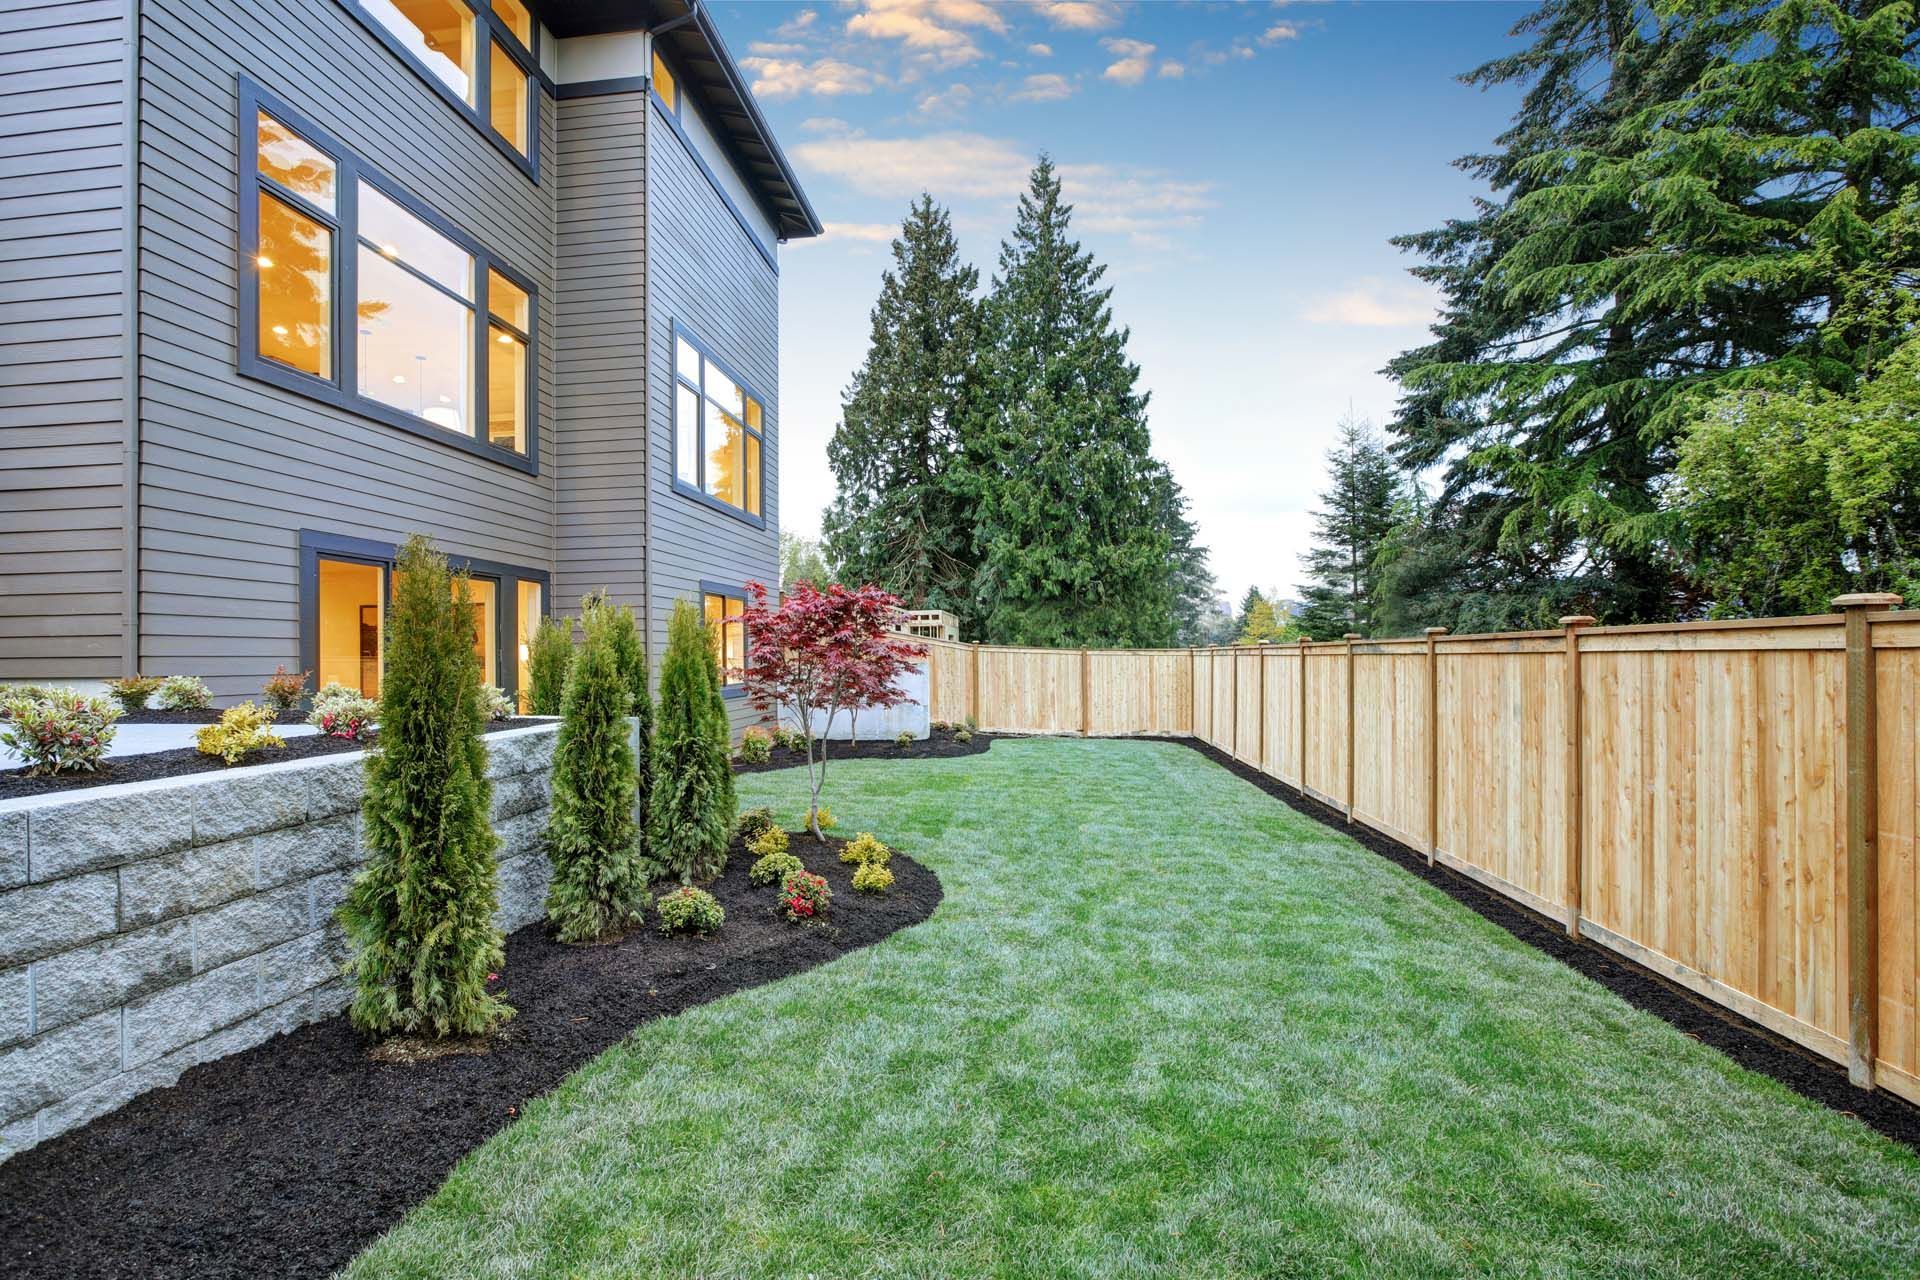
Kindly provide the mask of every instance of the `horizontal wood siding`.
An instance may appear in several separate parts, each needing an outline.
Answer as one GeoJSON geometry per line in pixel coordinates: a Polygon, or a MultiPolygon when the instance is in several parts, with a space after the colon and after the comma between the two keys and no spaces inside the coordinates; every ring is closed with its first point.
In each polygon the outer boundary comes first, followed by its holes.
{"type": "Polygon", "coordinates": [[[558,404],[554,608],[576,614],[583,594],[604,588],[619,602],[642,606],[645,589],[647,402],[646,284],[646,93],[631,92],[557,102],[558,146],[554,162],[558,195],[556,357],[558,404]]]}
{"type": "Polygon", "coordinates": [[[0,681],[92,679],[123,674],[126,570],[126,290],[129,285],[124,237],[128,150],[125,142],[130,25],[124,0],[58,4],[0,0],[0,424],[0,681]]]}
{"type": "MultiPolygon", "coordinates": [[[[297,539],[302,527],[390,542],[424,530],[450,552],[538,569],[553,569],[555,186],[551,163],[537,186],[334,0],[146,0],[141,70],[141,600],[142,666],[202,675],[225,701],[256,692],[277,664],[298,662],[297,539]],[[251,143],[235,135],[238,83],[244,73],[532,278],[539,291],[537,396],[542,456],[539,477],[237,374],[237,193],[251,143]]],[[[541,151],[551,158],[556,130],[554,103],[542,94],[541,151]]]]}
{"type": "MultiPolygon", "coordinates": [[[[778,581],[778,278],[655,104],[650,107],[646,167],[648,414],[651,455],[651,557],[652,647],[656,662],[662,651],[675,599],[697,599],[702,580],[736,586],[756,580],[773,587],[778,581]],[[672,491],[673,324],[683,324],[763,399],[765,435],[764,528],[759,528],[672,491]]],[[[759,719],[742,698],[731,703],[736,729],[759,719]]]]}

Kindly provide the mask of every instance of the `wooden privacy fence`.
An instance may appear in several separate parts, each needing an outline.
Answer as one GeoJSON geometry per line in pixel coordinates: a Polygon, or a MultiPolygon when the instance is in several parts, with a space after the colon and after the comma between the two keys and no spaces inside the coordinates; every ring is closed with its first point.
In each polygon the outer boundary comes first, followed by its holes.
{"type": "Polygon", "coordinates": [[[1896,611],[1894,596],[1849,596],[1834,602],[1841,612],[1816,617],[1607,628],[1569,617],[1560,630],[1206,649],[1081,651],[928,643],[931,716],[1006,732],[1195,737],[1612,949],[1848,1067],[1854,1081],[1920,1101],[1920,940],[1915,841],[1920,835],[1920,611],[1896,611]]]}

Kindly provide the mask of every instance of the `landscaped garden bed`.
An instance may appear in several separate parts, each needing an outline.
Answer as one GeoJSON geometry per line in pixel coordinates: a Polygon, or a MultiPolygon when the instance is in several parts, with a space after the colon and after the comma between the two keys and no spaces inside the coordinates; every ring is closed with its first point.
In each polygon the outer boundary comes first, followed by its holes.
{"type": "Polygon", "coordinates": [[[749,885],[750,856],[736,840],[724,875],[707,886],[727,912],[724,926],[712,936],[661,936],[650,911],[645,925],[615,944],[567,947],[550,940],[544,921],[511,934],[498,987],[517,1013],[485,1042],[418,1061],[386,1061],[339,1015],[187,1072],[176,1086],[143,1095],[111,1115],[0,1165],[0,1220],[9,1277],[285,1277],[329,1275],[436,1188],[463,1154],[515,1120],[528,1101],[645,1022],[822,964],[927,918],[942,898],[938,878],[910,857],[893,856],[894,886],[881,895],[853,891],[854,868],[838,861],[839,839],[823,848],[806,834],[792,836],[791,851],[832,887],[827,913],[799,924],[786,919],[777,887],[749,885]]]}
{"type": "MultiPolygon", "coordinates": [[[[848,742],[844,741],[815,742],[816,760],[823,749],[831,764],[851,759],[923,760],[966,757],[988,751],[996,735],[953,728],[935,728],[928,738],[912,740],[904,744],[893,740],[848,742]]],[[[770,758],[764,762],[735,761],[735,773],[744,774],[806,766],[805,750],[789,743],[775,742],[770,749],[770,758]]]]}

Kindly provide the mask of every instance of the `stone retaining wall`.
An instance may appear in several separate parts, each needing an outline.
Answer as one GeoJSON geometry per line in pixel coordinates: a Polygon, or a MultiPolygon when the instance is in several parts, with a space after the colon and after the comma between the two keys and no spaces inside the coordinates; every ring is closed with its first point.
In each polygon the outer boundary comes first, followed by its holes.
{"type": "MultiPolygon", "coordinates": [[[[354,753],[0,802],[0,1161],[125,1104],[142,1092],[173,1083],[185,1070],[345,1009],[349,987],[340,976],[347,949],[334,913],[365,854],[360,841],[364,754],[354,753]]],[[[498,921],[508,932],[541,918],[550,870],[544,843],[556,723],[488,735],[494,825],[501,838],[498,921]]]]}

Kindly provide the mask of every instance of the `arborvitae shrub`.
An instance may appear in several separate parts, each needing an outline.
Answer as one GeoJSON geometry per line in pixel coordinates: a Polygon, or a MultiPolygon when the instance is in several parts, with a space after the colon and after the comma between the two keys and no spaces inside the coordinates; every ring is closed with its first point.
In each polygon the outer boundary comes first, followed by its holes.
{"type": "Polygon", "coordinates": [[[348,967],[358,986],[349,1011],[355,1025],[372,1034],[410,1033],[443,1036],[483,1033],[513,1012],[487,989],[487,975],[503,963],[503,937],[495,925],[497,837],[491,826],[479,665],[473,653],[470,603],[465,576],[451,582],[447,562],[424,536],[414,535],[400,552],[385,637],[387,668],[381,695],[379,744],[367,761],[363,829],[368,859],[339,912],[354,951],[348,967]]]}
{"type": "Polygon", "coordinates": [[[572,621],[548,617],[540,620],[529,641],[528,678],[529,714],[547,716],[560,715],[567,675],[574,656],[572,621]]]}
{"type": "Polygon", "coordinates": [[[700,614],[686,600],[676,602],[660,677],[661,688],[655,724],[649,842],[653,874],[690,881],[714,877],[724,868],[735,805],[724,703],[719,694],[718,670],[700,614]]]}
{"type": "Polygon", "coordinates": [[[601,607],[606,612],[609,638],[620,675],[630,694],[631,708],[629,712],[637,722],[637,740],[635,750],[635,795],[638,813],[642,815],[638,839],[640,855],[644,861],[647,857],[648,834],[644,817],[650,810],[653,770],[652,755],[654,708],[649,685],[648,662],[637,619],[631,606],[607,604],[604,595],[599,598],[601,607]]]}
{"type": "Polygon", "coordinates": [[[648,876],[639,851],[635,807],[635,760],[630,738],[631,691],[619,666],[613,635],[617,623],[611,607],[599,602],[587,608],[584,644],[572,663],[562,704],[562,721],[555,750],[548,840],[554,870],[546,906],[557,937],[564,942],[590,941],[622,931],[641,919],[648,876]]]}

